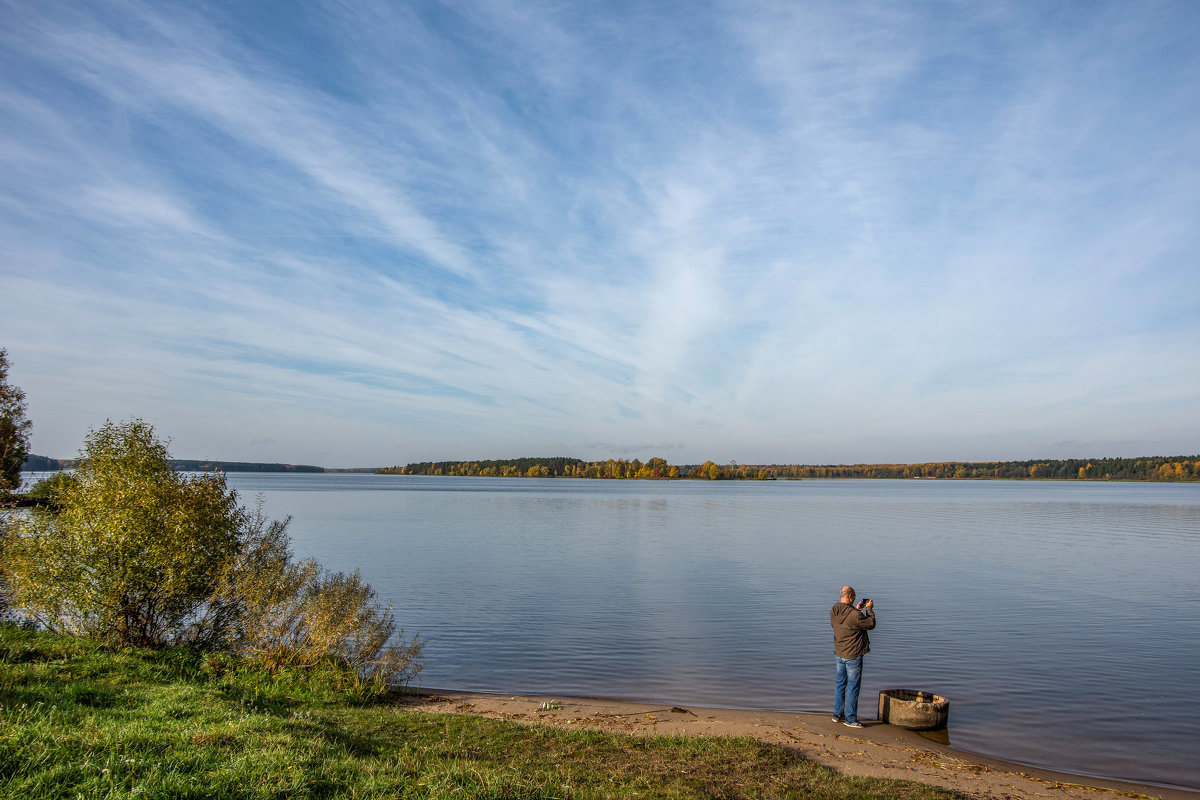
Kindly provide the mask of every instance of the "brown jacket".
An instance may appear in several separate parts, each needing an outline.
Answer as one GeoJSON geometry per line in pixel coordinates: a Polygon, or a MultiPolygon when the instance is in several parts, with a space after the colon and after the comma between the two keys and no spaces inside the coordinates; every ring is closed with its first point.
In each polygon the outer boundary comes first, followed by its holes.
{"type": "Polygon", "coordinates": [[[875,628],[876,622],[873,610],[860,611],[852,605],[843,602],[839,602],[831,608],[830,617],[834,633],[835,655],[844,658],[856,658],[867,653],[870,649],[867,631],[875,628]]]}

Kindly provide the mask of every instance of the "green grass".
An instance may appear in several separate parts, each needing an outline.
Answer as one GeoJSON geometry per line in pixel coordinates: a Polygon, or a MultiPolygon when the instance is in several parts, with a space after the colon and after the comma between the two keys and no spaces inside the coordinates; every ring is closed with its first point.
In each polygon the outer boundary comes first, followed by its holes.
{"type": "Polygon", "coordinates": [[[93,643],[0,626],[0,797],[39,798],[627,798],[952,798],[958,795],[917,784],[847,777],[751,739],[647,738],[539,727],[462,715],[413,713],[397,698],[371,700],[332,670],[271,676],[228,659],[177,650],[109,650],[93,643]]]}

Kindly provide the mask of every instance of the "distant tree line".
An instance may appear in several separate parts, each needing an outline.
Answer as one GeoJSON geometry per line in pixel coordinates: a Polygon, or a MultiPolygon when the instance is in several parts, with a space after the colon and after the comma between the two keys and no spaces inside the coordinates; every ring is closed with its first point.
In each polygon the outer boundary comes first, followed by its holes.
{"type": "Polygon", "coordinates": [[[638,460],[610,459],[606,461],[588,462],[575,458],[561,457],[528,457],[514,459],[453,462],[419,462],[406,465],[381,468],[377,472],[384,474],[439,475],[497,477],[564,477],[620,479],[630,478],[661,479],[682,477],[679,467],[668,464],[665,459],[655,457],[644,463],[638,460]]]}
{"type": "Polygon", "coordinates": [[[781,477],[818,478],[900,478],[1110,480],[1181,481],[1200,481],[1200,455],[1187,456],[1085,459],[1046,459],[1002,462],[939,462],[915,464],[876,464],[767,467],[770,472],[781,477]]]}
{"type": "MultiPolygon", "coordinates": [[[[321,466],[259,462],[234,462],[203,460],[171,459],[174,470],[188,472],[289,472],[322,473],[328,471],[321,466]]],[[[73,469],[77,467],[80,459],[57,459],[31,454],[25,458],[22,471],[32,472],[55,471],[73,469]]]]}
{"type": "Polygon", "coordinates": [[[34,472],[57,471],[73,468],[78,459],[56,459],[33,454],[29,454],[24,460],[22,467],[22,471],[34,472]]]}
{"type": "Polygon", "coordinates": [[[310,465],[274,463],[246,462],[229,462],[221,461],[172,459],[172,464],[177,471],[198,472],[289,472],[322,473],[326,471],[323,467],[310,465]]]}
{"type": "Polygon", "coordinates": [[[647,461],[618,459],[588,462],[570,457],[537,458],[533,457],[502,460],[420,462],[378,469],[381,474],[505,477],[563,477],[609,479],[680,479],[743,480],[864,478],[879,479],[1044,479],[1071,480],[1194,481],[1200,481],[1200,455],[1188,456],[1084,459],[1048,459],[1000,462],[939,462],[912,464],[782,465],[717,464],[711,461],[692,465],[673,465],[658,456],[647,461]]]}
{"type": "MultiPolygon", "coordinates": [[[[618,459],[588,462],[570,457],[532,457],[498,460],[419,462],[377,469],[334,470],[312,465],[172,459],[175,470],[187,472],[373,472],[384,474],[502,477],[563,477],[605,479],[677,479],[748,480],[862,478],[883,479],[1013,479],[1176,481],[1200,481],[1200,455],[1188,456],[1087,459],[1048,459],[1000,462],[938,462],[907,464],[791,465],[717,464],[709,460],[701,464],[674,465],[657,456],[646,461],[618,459]]],[[[74,469],[78,459],[56,459],[29,454],[22,469],[36,472],[74,469]]]]}

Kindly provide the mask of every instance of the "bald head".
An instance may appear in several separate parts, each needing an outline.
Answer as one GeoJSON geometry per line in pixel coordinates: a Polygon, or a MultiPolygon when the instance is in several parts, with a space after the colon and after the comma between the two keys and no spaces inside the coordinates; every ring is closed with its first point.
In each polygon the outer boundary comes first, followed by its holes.
{"type": "Polygon", "coordinates": [[[841,601],[849,604],[853,604],[856,597],[856,592],[852,587],[847,585],[842,588],[841,593],[841,601]]]}

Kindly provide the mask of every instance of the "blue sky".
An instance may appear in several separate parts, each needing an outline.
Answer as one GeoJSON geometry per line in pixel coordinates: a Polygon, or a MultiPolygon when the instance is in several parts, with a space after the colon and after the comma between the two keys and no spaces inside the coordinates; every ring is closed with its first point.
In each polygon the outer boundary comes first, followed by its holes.
{"type": "Polygon", "coordinates": [[[0,2],[0,341],[28,398],[35,452],[64,458],[105,418],[152,421],[177,457],[284,461],[347,466],[540,455],[795,463],[972,460],[1200,453],[1200,4],[1193,2],[425,2],[0,2]]]}

